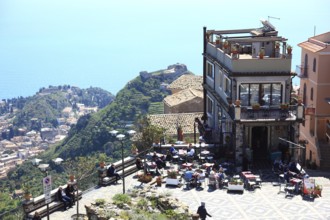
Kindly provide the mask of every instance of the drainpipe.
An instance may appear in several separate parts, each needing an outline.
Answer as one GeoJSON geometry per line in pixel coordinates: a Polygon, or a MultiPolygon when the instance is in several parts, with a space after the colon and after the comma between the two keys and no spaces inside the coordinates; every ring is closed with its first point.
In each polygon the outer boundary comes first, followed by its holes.
{"type": "Polygon", "coordinates": [[[203,94],[204,98],[203,102],[204,106],[204,111],[203,115],[205,119],[207,115],[206,113],[207,97],[206,89],[205,89],[204,85],[206,85],[206,56],[205,58],[206,52],[207,43],[206,34],[206,28],[204,25],[203,30],[203,94]]]}

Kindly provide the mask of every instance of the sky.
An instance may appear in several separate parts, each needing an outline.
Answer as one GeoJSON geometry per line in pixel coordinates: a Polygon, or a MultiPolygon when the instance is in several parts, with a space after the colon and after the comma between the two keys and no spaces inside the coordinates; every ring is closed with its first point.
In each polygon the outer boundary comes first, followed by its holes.
{"type": "Polygon", "coordinates": [[[314,27],[317,35],[330,31],[330,0],[316,0],[306,3],[296,0],[279,0],[275,1],[259,0],[238,0],[234,1],[198,0],[193,1],[183,0],[160,0],[156,1],[146,0],[124,0],[118,1],[104,0],[0,0],[0,99],[34,95],[42,87],[62,85],[70,85],[82,88],[99,87],[116,94],[130,80],[138,76],[140,71],[155,71],[176,63],[183,63],[195,74],[202,75],[202,34],[203,28],[220,30],[225,29],[254,28],[261,27],[260,19],[268,19],[279,30],[279,35],[288,38],[288,43],[293,46],[292,71],[300,62],[300,49],[297,44],[306,40],[314,35],[314,27]]]}

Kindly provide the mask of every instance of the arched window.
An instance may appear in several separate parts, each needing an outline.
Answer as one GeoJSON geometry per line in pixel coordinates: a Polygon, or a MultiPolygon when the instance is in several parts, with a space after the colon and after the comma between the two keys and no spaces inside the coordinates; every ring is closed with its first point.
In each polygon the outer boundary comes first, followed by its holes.
{"type": "Polygon", "coordinates": [[[314,58],[313,63],[313,72],[316,72],[316,58],[314,58]]]}
{"type": "Polygon", "coordinates": [[[313,88],[311,88],[310,95],[310,99],[313,100],[313,88]]]}

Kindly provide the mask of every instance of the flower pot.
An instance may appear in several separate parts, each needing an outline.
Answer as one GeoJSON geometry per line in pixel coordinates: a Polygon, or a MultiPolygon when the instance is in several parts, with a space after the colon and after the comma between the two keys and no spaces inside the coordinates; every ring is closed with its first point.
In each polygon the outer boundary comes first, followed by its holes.
{"type": "Polygon", "coordinates": [[[28,201],[31,200],[32,196],[32,194],[30,193],[25,193],[24,195],[24,199],[28,201]]]}
{"type": "Polygon", "coordinates": [[[287,48],[287,53],[291,55],[292,53],[292,48],[287,48]]]}
{"type": "Polygon", "coordinates": [[[166,185],[176,185],[176,187],[179,183],[179,179],[166,178],[166,185]]]}
{"type": "Polygon", "coordinates": [[[241,101],[240,100],[236,100],[235,103],[236,106],[240,106],[241,105],[241,101]]]}

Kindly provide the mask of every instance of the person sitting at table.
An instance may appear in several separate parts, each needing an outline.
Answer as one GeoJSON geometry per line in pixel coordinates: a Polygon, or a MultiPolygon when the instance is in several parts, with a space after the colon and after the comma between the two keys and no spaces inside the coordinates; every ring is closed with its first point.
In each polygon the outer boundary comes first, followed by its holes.
{"type": "Polygon", "coordinates": [[[138,157],[137,156],[136,161],[135,163],[138,170],[142,170],[143,168],[143,164],[140,158],[138,157]]]}
{"type": "Polygon", "coordinates": [[[107,172],[107,176],[110,177],[111,177],[115,176],[116,178],[115,184],[116,183],[117,185],[117,181],[122,178],[120,176],[119,174],[118,174],[115,168],[114,164],[110,164],[112,165],[108,168],[107,172]]]}
{"type": "Polygon", "coordinates": [[[194,172],[193,172],[191,167],[187,168],[187,169],[184,174],[184,180],[187,182],[191,180],[193,176],[194,172]]]}
{"type": "Polygon", "coordinates": [[[217,179],[217,174],[216,169],[217,168],[213,167],[209,175],[209,184],[216,187],[217,188],[218,188],[217,179]]]}
{"type": "Polygon", "coordinates": [[[198,173],[197,178],[197,184],[196,182],[197,188],[198,188],[200,189],[203,182],[205,182],[205,172],[204,174],[203,170],[199,169],[198,171],[197,169],[197,175],[198,173]]]}
{"type": "Polygon", "coordinates": [[[224,181],[226,176],[225,175],[225,174],[221,168],[220,169],[218,175],[218,180],[219,186],[220,188],[224,186],[224,181]]]}
{"type": "Polygon", "coordinates": [[[195,152],[194,148],[191,148],[187,154],[187,156],[192,157],[194,156],[195,152]]]}
{"type": "Polygon", "coordinates": [[[152,161],[156,161],[156,160],[158,157],[156,152],[154,152],[152,156],[152,161]]]}
{"type": "Polygon", "coordinates": [[[167,149],[165,161],[172,161],[173,157],[170,151],[168,150],[167,149]]]}
{"type": "Polygon", "coordinates": [[[158,170],[159,169],[165,168],[166,165],[164,161],[163,161],[159,158],[157,158],[155,162],[157,166],[158,170]]]}
{"type": "Polygon", "coordinates": [[[172,155],[173,156],[177,154],[178,153],[174,147],[173,143],[170,149],[170,152],[172,155]]]}

